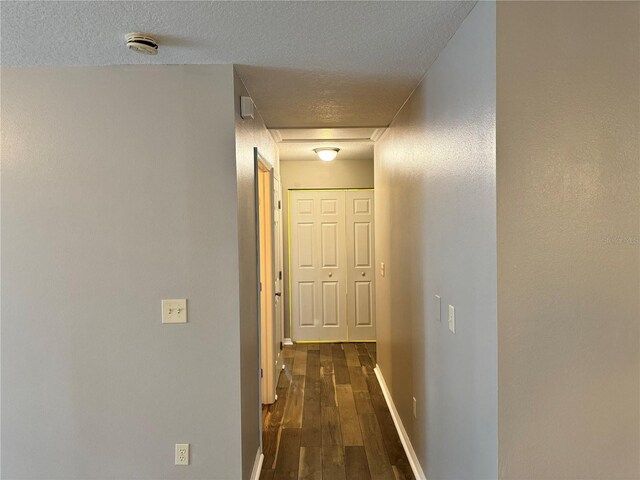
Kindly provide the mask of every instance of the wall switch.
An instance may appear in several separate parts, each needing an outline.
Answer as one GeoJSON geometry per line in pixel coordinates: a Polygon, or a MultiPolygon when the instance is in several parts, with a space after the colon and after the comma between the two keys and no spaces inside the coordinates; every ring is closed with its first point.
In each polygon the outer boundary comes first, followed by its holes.
{"type": "Polygon", "coordinates": [[[413,397],[413,415],[417,420],[417,401],[415,397],[413,397]]]}
{"type": "Polygon", "coordinates": [[[455,310],[454,306],[450,305],[449,304],[448,317],[448,322],[449,330],[455,334],[456,331],[455,326],[455,310]]]}
{"type": "Polygon", "coordinates": [[[186,299],[167,299],[162,301],[162,323],[187,323],[187,303],[186,299]]]}
{"type": "Polygon", "coordinates": [[[437,321],[441,323],[441,297],[438,295],[434,295],[435,299],[434,304],[435,316],[437,321]]]}
{"type": "Polygon", "coordinates": [[[175,444],[175,465],[189,465],[189,444],[175,444]]]}
{"type": "Polygon", "coordinates": [[[380,265],[380,273],[381,277],[385,277],[386,271],[385,267],[385,263],[383,262],[381,262],[380,265]]]}

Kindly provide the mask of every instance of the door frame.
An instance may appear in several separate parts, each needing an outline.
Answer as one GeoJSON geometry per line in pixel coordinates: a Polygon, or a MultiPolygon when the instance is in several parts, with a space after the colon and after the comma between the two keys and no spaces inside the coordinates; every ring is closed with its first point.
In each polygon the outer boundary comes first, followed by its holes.
{"type": "MultiPolygon", "coordinates": [[[[297,341],[293,340],[292,335],[293,328],[292,323],[293,316],[292,293],[291,244],[291,192],[297,191],[314,192],[345,192],[370,191],[375,192],[375,187],[364,187],[362,188],[291,188],[287,190],[287,260],[288,276],[286,288],[286,295],[289,305],[289,335],[294,344],[297,343],[301,344],[310,343],[336,343],[332,340],[303,340],[297,341]]],[[[376,343],[375,339],[371,340],[358,340],[357,343],[376,343]]],[[[348,323],[347,325],[347,339],[343,342],[349,342],[348,337],[348,323]]],[[[375,266],[375,256],[374,258],[374,268],[375,266]]]]}
{"type": "Polygon", "coordinates": [[[274,243],[273,181],[275,173],[273,165],[254,146],[254,171],[256,242],[256,261],[257,283],[256,287],[258,306],[257,314],[259,363],[258,368],[258,377],[260,404],[269,404],[275,402],[276,378],[275,326],[274,281],[273,283],[275,269],[274,260],[274,243]],[[263,209],[261,205],[260,184],[266,175],[269,181],[267,186],[263,190],[268,201],[263,209]],[[265,226],[269,240],[266,246],[268,250],[265,258],[263,251],[263,233],[265,226]],[[265,292],[264,298],[268,299],[266,306],[263,300],[263,291],[265,292]],[[265,261],[269,263],[265,269],[262,265],[265,261]],[[269,208],[265,213],[264,208],[269,208]]]}
{"type": "Polygon", "coordinates": [[[274,298],[274,306],[277,302],[280,308],[274,307],[276,325],[275,329],[276,333],[275,344],[276,352],[276,383],[281,369],[284,368],[284,359],[282,354],[284,346],[284,325],[285,301],[286,291],[284,280],[284,273],[285,265],[283,245],[284,235],[284,227],[282,189],[282,185],[279,176],[274,173],[273,178],[273,196],[274,206],[273,210],[274,218],[274,284],[274,289],[275,295],[279,299],[274,298]],[[277,229],[276,226],[276,216],[278,220],[277,229]]]}

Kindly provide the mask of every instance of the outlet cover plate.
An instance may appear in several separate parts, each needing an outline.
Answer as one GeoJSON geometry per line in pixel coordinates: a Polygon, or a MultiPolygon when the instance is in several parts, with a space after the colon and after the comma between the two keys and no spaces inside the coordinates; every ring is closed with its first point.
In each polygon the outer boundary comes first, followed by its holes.
{"type": "Polygon", "coordinates": [[[175,465],[189,465],[189,444],[175,444],[175,465]]]}

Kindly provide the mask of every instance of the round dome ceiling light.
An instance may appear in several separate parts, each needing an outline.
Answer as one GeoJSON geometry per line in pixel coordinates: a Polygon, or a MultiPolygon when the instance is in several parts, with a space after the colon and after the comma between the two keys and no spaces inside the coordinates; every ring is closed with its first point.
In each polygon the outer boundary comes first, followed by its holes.
{"type": "Polygon", "coordinates": [[[334,160],[340,150],[339,148],[329,147],[322,147],[313,149],[314,151],[322,161],[329,162],[334,160]]]}
{"type": "Polygon", "coordinates": [[[138,53],[149,55],[157,55],[158,51],[158,44],[156,40],[152,37],[148,35],[139,33],[130,33],[126,35],[127,45],[128,48],[138,53]]]}

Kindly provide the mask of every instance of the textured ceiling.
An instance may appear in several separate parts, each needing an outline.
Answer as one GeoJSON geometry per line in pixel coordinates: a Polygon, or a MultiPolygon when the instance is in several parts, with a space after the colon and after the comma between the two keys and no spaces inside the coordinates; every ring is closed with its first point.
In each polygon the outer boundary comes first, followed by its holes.
{"type": "Polygon", "coordinates": [[[1,27],[0,62],[6,66],[54,65],[173,64],[236,64],[262,115],[269,127],[386,126],[473,6],[475,2],[333,1],[230,2],[210,1],[1,1],[1,27]],[[136,54],[125,49],[124,35],[130,32],[145,32],[156,36],[160,44],[159,54],[154,57],[136,54]]]}

